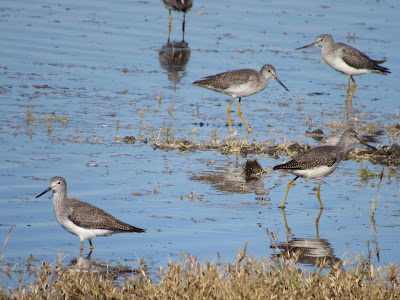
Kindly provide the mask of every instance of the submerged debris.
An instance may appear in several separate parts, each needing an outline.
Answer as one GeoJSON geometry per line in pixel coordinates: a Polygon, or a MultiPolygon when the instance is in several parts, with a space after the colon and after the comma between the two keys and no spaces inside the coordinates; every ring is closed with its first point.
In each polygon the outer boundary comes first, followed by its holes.
{"type": "Polygon", "coordinates": [[[123,138],[123,142],[127,144],[134,144],[136,141],[136,137],[132,136],[126,136],[123,138]]]}
{"type": "Polygon", "coordinates": [[[322,130],[321,129],[317,129],[311,132],[307,131],[306,132],[306,136],[309,137],[310,137],[317,141],[321,141],[324,136],[324,134],[322,130]]]}
{"type": "Polygon", "coordinates": [[[261,178],[263,173],[265,173],[265,171],[256,159],[252,160],[246,160],[246,162],[243,167],[243,174],[245,175],[246,181],[253,180],[261,178]]]}

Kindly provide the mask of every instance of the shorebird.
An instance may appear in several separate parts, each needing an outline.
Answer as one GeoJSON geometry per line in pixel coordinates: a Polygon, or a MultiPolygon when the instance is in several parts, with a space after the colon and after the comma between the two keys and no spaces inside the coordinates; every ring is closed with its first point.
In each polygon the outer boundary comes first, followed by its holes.
{"type": "Polygon", "coordinates": [[[347,103],[350,91],[350,78],[353,83],[353,88],[350,99],[351,104],[357,85],[353,77],[353,76],[371,73],[386,75],[390,72],[388,68],[379,65],[387,61],[385,60],[374,60],[358,50],[352,47],[342,43],[334,43],[332,36],[328,34],[323,34],[318,36],[317,35],[315,42],[305,46],[294,49],[297,50],[317,46],[322,47],[322,57],[327,64],[335,70],[344,74],[348,75],[348,85],[346,97],[346,101],[347,103]]]}
{"type": "Polygon", "coordinates": [[[329,145],[319,146],[308,150],[297,155],[290,161],[286,163],[278,165],[273,168],[275,170],[284,170],[296,176],[293,180],[289,182],[281,208],[284,209],[285,204],[290,187],[298,177],[314,179],[318,179],[319,183],[317,192],[317,196],[322,210],[324,208],[320,198],[320,190],[322,179],[331,174],[345,157],[353,144],[360,143],[375,150],[377,149],[360,140],[358,133],[351,129],[347,129],[343,134],[337,144],[333,146],[329,145]]]}
{"type": "Polygon", "coordinates": [[[193,0],[160,0],[169,11],[169,29],[168,42],[170,41],[170,37],[172,21],[171,10],[177,11],[179,12],[183,12],[184,16],[183,17],[183,21],[182,26],[183,36],[182,40],[184,40],[185,22],[185,16],[187,12],[191,9],[193,4],[193,0]]]}
{"type": "Polygon", "coordinates": [[[81,241],[80,251],[83,252],[83,242],[87,239],[90,244],[90,254],[93,250],[93,246],[91,239],[98,236],[108,236],[115,233],[130,232],[141,233],[146,230],[132,226],[117,219],[108,213],[97,207],[85,202],[80,201],[75,198],[67,198],[67,185],[65,179],[62,177],[52,177],[49,188],[48,188],[36,197],[37,198],[50,191],[53,191],[53,206],[57,220],[62,227],[69,232],[79,237],[81,241]]]}
{"type": "Polygon", "coordinates": [[[229,129],[230,135],[232,131],[230,112],[231,107],[236,97],[240,98],[239,99],[238,109],[237,113],[245,125],[250,134],[251,130],[247,123],[242,116],[240,108],[241,104],[241,98],[249,96],[260,92],[265,89],[270,78],[274,78],[278,83],[288,91],[289,91],[283,83],[277,77],[275,68],[269,64],[265,64],[259,72],[253,69],[242,69],[230,71],[210,76],[205,77],[201,80],[196,81],[192,83],[193,85],[203,87],[213,91],[226,94],[232,96],[233,98],[227,110],[228,115],[229,129]]]}

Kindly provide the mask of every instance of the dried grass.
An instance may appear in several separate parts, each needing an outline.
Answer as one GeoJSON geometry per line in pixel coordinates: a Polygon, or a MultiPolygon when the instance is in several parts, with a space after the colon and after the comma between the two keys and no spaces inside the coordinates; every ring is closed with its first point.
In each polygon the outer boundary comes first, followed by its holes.
{"type": "MultiPolygon", "coordinates": [[[[123,281],[115,281],[116,276],[111,270],[100,272],[94,268],[84,272],[73,271],[62,267],[62,261],[58,260],[54,269],[48,264],[44,263],[37,270],[37,280],[26,287],[23,283],[18,287],[9,290],[9,297],[17,299],[102,299],[106,298],[119,299],[281,299],[400,299],[399,276],[399,267],[395,264],[390,264],[384,267],[377,267],[367,260],[356,259],[356,263],[346,270],[341,264],[336,264],[327,269],[327,264],[322,261],[315,268],[313,272],[308,272],[299,268],[295,260],[281,257],[264,258],[260,261],[246,256],[246,246],[243,251],[239,251],[235,261],[225,264],[206,262],[200,263],[196,256],[182,254],[182,262],[170,262],[166,269],[161,268],[156,276],[152,279],[144,268],[139,267],[138,272],[134,273],[123,281]]],[[[7,293],[0,288],[0,297],[4,297],[7,293]]]]}

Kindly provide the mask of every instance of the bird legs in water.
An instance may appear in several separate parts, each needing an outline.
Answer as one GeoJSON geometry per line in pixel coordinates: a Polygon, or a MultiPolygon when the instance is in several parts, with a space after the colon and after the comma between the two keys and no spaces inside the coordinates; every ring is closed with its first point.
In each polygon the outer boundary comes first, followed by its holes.
{"type": "MultiPolygon", "coordinates": [[[[170,42],[170,37],[172,25],[172,21],[171,10],[169,10],[169,27],[168,42],[170,42]]],[[[182,41],[184,41],[185,27],[185,14],[186,16],[185,12],[183,15],[182,32],[182,41]]]]}
{"type": "Polygon", "coordinates": [[[169,10],[169,31],[168,38],[168,42],[170,42],[170,36],[171,32],[172,22],[171,10],[169,10]]]}
{"type": "MultiPolygon", "coordinates": [[[[295,181],[296,180],[300,177],[298,176],[296,176],[293,180],[289,182],[287,188],[283,203],[282,202],[281,209],[284,210],[285,204],[288,194],[290,188],[295,181]]],[[[321,208],[322,209],[323,209],[323,205],[321,200],[320,197],[320,189],[322,181],[321,179],[318,186],[317,195],[317,197],[319,201],[321,208]]]]}
{"type": "MultiPolygon", "coordinates": [[[[230,114],[231,107],[236,97],[233,97],[232,102],[231,100],[229,107],[228,105],[227,113],[228,115],[229,131],[230,136],[232,132],[232,126],[230,114]]],[[[243,117],[240,109],[241,105],[241,97],[239,97],[238,111],[237,112],[239,116],[245,125],[249,133],[251,133],[251,129],[248,125],[246,121],[245,121],[243,117]]]]}
{"type": "MultiPolygon", "coordinates": [[[[89,255],[90,254],[92,253],[94,248],[92,243],[90,238],[89,240],[88,238],[88,240],[90,244],[90,251],[89,255]]],[[[84,241],[82,239],[81,241],[81,245],[80,249],[81,255],[83,252],[83,245],[84,241]]]]}
{"type": "Polygon", "coordinates": [[[185,17],[186,13],[184,13],[183,16],[182,31],[182,41],[184,41],[185,29],[185,17]]]}
{"type": "Polygon", "coordinates": [[[281,209],[284,210],[285,204],[288,194],[290,188],[295,181],[296,180],[300,177],[298,176],[296,176],[293,180],[288,183],[286,192],[283,203],[282,202],[281,209]]]}
{"type": "Polygon", "coordinates": [[[350,74],[348,77],[348,85],[346,97],[346,103],[347,103],[350,91],[350,85],[351,87],[350,80],[351,79],[353,83],[353,88],[350,99],[350,104],[352,104],[352,100],[357,86],[356,82],[352,76],[350,74]]]}

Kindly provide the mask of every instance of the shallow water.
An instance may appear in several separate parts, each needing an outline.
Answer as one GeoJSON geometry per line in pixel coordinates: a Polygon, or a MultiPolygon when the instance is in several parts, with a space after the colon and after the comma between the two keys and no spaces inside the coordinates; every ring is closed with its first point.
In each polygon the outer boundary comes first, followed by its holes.
{"type": "MultiPolygon", "coordinates": [[[[110,5],[108,1],[87,1],[83,4],[21,1],[2,1],[0,17],[1,92],[0,131],[2,165],[0,169],[0,246],[16,217],[16,222],[3,254],[1,264],[14,263],[24,265],[31,254],[38,261],[53,262],[63,250],[66,263],[79,255],[79,239],[60,228],[55,218],[49,193],[35,200],[55,175],[66,177],[69,195],[99,206],[125,222],[148,229],[145,234],[120,234],[94,240],[93,258],[114,263],[121,260],[134,268],[142,257],[153,270],[173,259],[180,259],[181,251],[199,255],[200,260],[216,260],[218,251],[224,261],[233,259],[237,250],[248,244],[248,253],[259,258],[272,255],[271,242],[266,230],[277,235],[279,241],[285,241],[288,234],[280,206],[288,182],[294,177],[270,171],[261,181],[248,184],[243,180],[242,167],[246,160],[256,158],[267,170],[289,158],[283,156],[223,154],[219,151],[163,151],[152,147],[151,135],[165,137],[162,127],[178,139],[188,138],[198,143],[215,139],[222,143],[228,134],[226,110],[230,100],[228,96],[192,86],[192,82],[204,76],[239,68],[259,68],[266,63],[274,65],[278,76],[290,91],[286,91],[272,79],[264,92],[242,99],[242,111],[253,132],[246,143],[271,141],[277,143],[296,141],[314,146],[318,143],[304,134],[308,130],[322,129],[327,135],[338,134],[348,126],[353,126],[362,134],[373,135],[375,145],[398,144],[398,137],[389,129],[399,121],[399,87],[397,77],[400,67],[399,42],[399,3],[395,1],[333,1],[318,5],[311,1],[248,1],[245,8],[242,1],[196,1],[186,18],[185,46],[190,47],[181,54],[182,65],[171,69],[160,56],[168,44],[168,12],[159,1],[118,1],[110,5]],[[298,47],[311,43],[320,33],[331,33],[336,41],[348,43],[376,59],[386,58],[391,75],[383,76],[373,74],[356,77],[358,85],[353,101],[354,109],[345,106],[347,77],[334,71],[321,61],[321,49],[313,48],[306,51],[294,51],[298,47]],[[52,114],[69,119],[67,124],[49,119],[52,114]],[[126,144],[121,141],[126,136],[136,136],[136,144],[126,144]],[[27,108],[35,119],[28,121],[27,108]]],[[[384,166],[350,160],[342,163],[336,171],[322,182],[321,195],[325,207],[319,221],[319,238],[328,241],[339,259],[353,258],[355,253],[366,255],[378,248],[380,257],[373,256],[374,263],[399,262],[398,248],[400,241],[396,236],[399,225],[399,172],[397,167],[384,167],[384,178],[378,192],[379,177],[363,182],[358,174],[363,166],[378,174],[384,166]],[[370,220],[371,201],[378,196],[379,200],[373,224],[370,220]]],[[[320,212],[316,194],[317,182],[298,180],[289,193],[285,214],[292,238],[316,239],[315,222],[320,212]]],[[[173,12],[171,41],[181,42],[181,14],[173,12]]],[[[243,140],[247,133],[236,113],[236,102],[231,113],[238,139],[243,140]]],[[[0,282],[5,285],[13,285],[5,277],[0,282]]]]}

